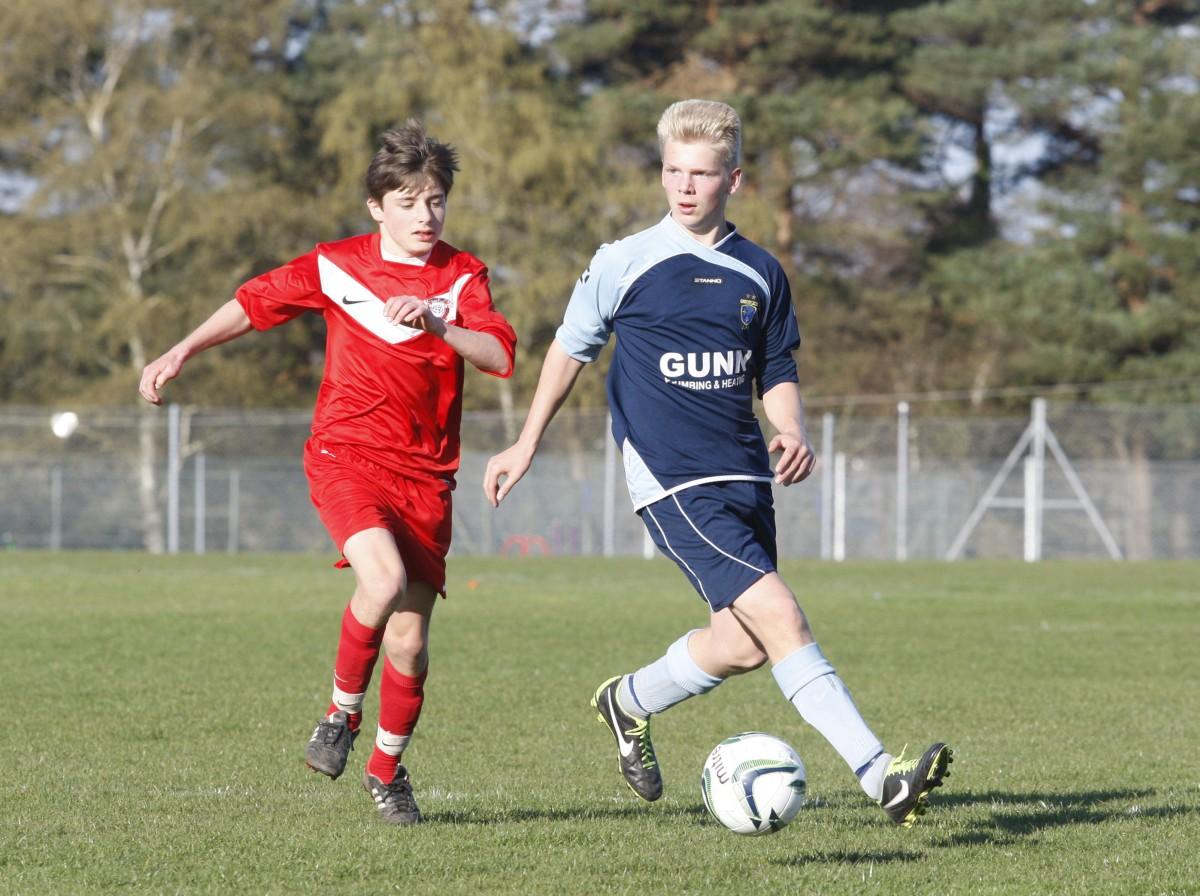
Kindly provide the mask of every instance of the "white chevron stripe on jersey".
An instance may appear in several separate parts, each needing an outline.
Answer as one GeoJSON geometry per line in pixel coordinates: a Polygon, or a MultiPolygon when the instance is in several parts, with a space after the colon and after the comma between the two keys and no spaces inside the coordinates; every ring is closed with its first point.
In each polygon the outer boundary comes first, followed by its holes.
{"type": "MultiPolygon", "coordinates": [[[[318,268],[322,292],[361,326],[389,344],[398,344],[409,340],[421,334],[423,330],[394,324],[383,315],[385,298],[381,298],[325,256],[318,255],[318,268]]],[[[457,316],[458,297],[472,274],[467,273],[459,277],[450,289],[440,295],[428,298],[445,300],[448,306],[444,315],[439,315],[445,322],[453,322],[457,316]]]]}

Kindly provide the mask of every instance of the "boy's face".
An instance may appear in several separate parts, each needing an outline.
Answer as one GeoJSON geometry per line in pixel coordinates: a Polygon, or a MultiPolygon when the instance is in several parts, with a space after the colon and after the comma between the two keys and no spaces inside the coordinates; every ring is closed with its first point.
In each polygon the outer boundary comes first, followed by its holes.
{"type": "Polygon", "coordinates": [[[662,183],[669,203],[671,217],[697,237],[710,236],[724,225],[726,204],[729,197],[740,186],[741,168],[729,169],[724,162],[719,147],[706,143],[689,143],[669,141],[663,146],[662,183]]]}
{"type": "Polygon", "coordinates": [[[443,189],[432,180],[418,190],[400,188],[384,194],[381,203],[369,197],[367,203],[371,216],[380,226],[382,249],[392,254],[419,257],[427,256],[441,236],[445,221],[447,198],[443,189]]]}

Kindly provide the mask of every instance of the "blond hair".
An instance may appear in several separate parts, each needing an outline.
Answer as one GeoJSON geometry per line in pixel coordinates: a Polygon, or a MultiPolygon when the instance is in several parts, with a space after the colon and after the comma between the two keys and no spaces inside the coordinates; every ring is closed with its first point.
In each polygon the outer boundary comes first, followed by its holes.
{"type": "Polygon", "coordinates": [[[741,123],[737,112],[730,106],[721,102],[697,99],[690,99],[674,103],[665,110],[657,124],[657,133],[661,152],[669,141],[688,143],[708,143],[717,147],[728,169],[732,170],[740,164],[741,150],[741,123]]]}

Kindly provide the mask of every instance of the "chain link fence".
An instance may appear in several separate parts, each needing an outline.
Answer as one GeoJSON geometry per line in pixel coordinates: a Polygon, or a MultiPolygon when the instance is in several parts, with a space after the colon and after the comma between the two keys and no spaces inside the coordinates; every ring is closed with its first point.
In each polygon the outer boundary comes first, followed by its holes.
{"type": "MultiPolygon", "coordinates": [[[[1049,404],[1035,402],[1028,416],[1005,418],[952,417],[911,412],[902,404],[892,416],[823,415],[810,420],[810,435],[821,456],[817,472],[805,483],[775,492],[781,557],[830,559],[1097,558],[1200,558],[1200,406],[1152,407],[1049,404]]],[[[266,410],[173,408],[67,411],[19,407],[0,409],[0,544],[14,549],[146,549],[165,552],[332,551],[310,502],[300,460],[309,414],[266,410]]],[[[455,502],[454,554],[642,555],[649,548],[640,522],[630,509],[621,465],[603,412],[563,412],[554,421],[530,473],[497,511],[488,506],[480,486],[487,457],[512,441],[521,421],[496,412],[464,415],[463,456],[455,502]]]]}

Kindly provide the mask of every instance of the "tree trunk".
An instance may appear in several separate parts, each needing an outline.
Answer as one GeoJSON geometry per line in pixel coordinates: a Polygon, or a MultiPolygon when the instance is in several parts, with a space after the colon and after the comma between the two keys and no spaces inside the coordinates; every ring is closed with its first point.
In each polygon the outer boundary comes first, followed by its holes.
{"type": "Polygon", "coordinates": [[[520,423],[515,412],[511,380],[497,380],[497,392],[502,413],[502,420],[504,431],[505,444],[511,444],[515,442],[519,434],[519,427],[520,423]]]}
{"type": "Polygon", "coordinates": [[[968,205],[969,215],[973,222],[977,237],[981,241],[993,235],[994,231],[992,204],[992,179],[993,171],[991,147],[987,137],[986,128],[987,104],[979,110],[978,118],[974,123],[974,153],[976,166],[972,178],[971,194],[968,205]]]}
{"type": "Polygon", "coordinates": [[[788,151],[780,151],[774,155],[777,161],[773,167],[775,180],[773,187],[775,198],[775,253],[778,257],[786,259],[791,257],[795,238],[795,215],[793,199],[793,183],[789,161],[790,157],[788,151]]]}

